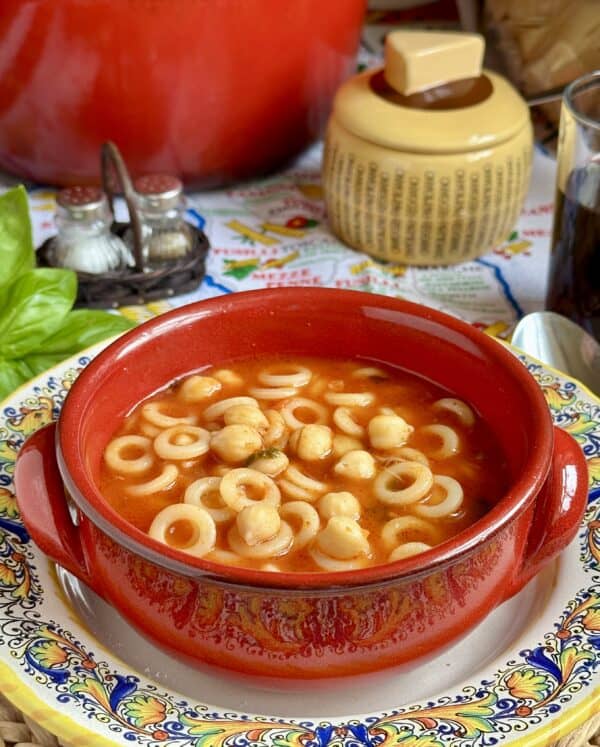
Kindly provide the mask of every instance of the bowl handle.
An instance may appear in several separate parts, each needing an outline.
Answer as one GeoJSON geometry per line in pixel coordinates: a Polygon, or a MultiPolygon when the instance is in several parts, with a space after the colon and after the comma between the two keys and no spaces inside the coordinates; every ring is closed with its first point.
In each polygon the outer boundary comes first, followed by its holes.
{"type": "Polygon", "coordinates": [[[576,534],[581,522],[587,502],[588,492],[588,472],[587,463],[581,448],[572,436],[555,426],[553,456],[549,474],[543,487],[536,499],[523,560],[503,598],[507,599],[518,591],[551,560],[566,547],[576,534]]]}
{"type": "Polygon", "coordinates": [[[15,486],[17,501],[23,522],[31,537],[45,554],[93,588],[94,584],[86,567],[78,530],[70,515],[64,486],[59,472],[55,454],[55,438],[56,424],[52,423],[38,430],[26,440],[18,455],[15,472],[15,486]]]}

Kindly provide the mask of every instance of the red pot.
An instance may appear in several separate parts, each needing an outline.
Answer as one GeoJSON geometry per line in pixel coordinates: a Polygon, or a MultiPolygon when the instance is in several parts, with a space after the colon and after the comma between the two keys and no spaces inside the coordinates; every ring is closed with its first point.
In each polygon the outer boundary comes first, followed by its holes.
{"type": "Polygon", "coordinates": [[[205,186],[244,178],[274,169],[318,136],[327,117],[331,99],[340,82],[351,73],[367,0],[111,0],[1,0],[0,11],[0,167],[28,179],[60,185],[96,181],[99,176],[99,145],[109,139],[117,143],[133,173],[168,172],[205,186]]]}
{"type": "Polygon", "coordinates": [[[554,428],[541,390],[519,360],[498,343],[467,324],[432,310],[389,297],[327,289],[288,288],[219,297],[172,311],[121,337],[92,361],[75,382],[64,404],[57,428],[39,431],[25,444],[16,466],[16,492],[25,525],[42,550],[92,587],[157,644],[195,663],[207,662],[249,673],[285,677],[323,677],[375,670],[428,656],[464,635],[500,603],[515,593],[571,540],[579,525],[587,498],[587,468],[581,449],[569,435],[554,428]],[[328,356],[360,356],[392,363],[434,380],[472,404],[492,428],[504,452],[510,475],[510,490],[481,520],[449,541],[417,557],[353,572],[282,574],[220,566],[159,544],[115,514],[96,487],[102,452],[121,418],[147,394],[195,368],[235,358],[282,352],[319,356],[325,350],[328,356]],[[77,506],[78,524],[71,521],[64,488],[77,506]]]}

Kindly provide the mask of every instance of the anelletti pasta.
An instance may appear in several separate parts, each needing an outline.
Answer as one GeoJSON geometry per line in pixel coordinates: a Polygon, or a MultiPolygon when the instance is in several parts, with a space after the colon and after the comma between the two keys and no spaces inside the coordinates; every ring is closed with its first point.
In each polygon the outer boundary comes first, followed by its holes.
{"type": "Polygon", "coordinates": [[[226,368],[195,371],[139,404],[105,447],[99,487],[115,510],[153,539],[188,554],[223,564],[241,565],[274,573],[343,571],[401,560],[426,551],[460,532],[483,515],[504,493],[506,481],[503,457],[487,426],[466,402],[411,373],[363,361],[297,357],[237,361],[226,368]]]}

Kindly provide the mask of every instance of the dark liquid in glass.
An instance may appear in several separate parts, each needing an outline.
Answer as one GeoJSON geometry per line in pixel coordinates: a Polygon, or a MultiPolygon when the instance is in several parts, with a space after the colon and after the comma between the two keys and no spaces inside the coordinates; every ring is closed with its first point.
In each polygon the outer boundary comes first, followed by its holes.
{"type": "Polygon", "coordinates": [[[600,180],[597,173],[592,173],[585,169],[578,169],[571,174],[566,195],[558,191],[556,200],[549,283],[546,307],[568,317],[577,322],[600,341],[600,180]]]}

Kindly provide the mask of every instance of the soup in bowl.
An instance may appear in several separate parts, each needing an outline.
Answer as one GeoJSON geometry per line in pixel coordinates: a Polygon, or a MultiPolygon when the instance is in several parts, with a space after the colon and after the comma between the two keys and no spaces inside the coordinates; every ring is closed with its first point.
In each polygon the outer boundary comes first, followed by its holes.
{"type": "Polygon", "coordinates": [[[109,601],[130,622],[162,647],[189,662],[214,664],[254,675],[295,678],[342,676],[410,663],[450,645],[516,592],[574,537],[587,499],[587,470],[580,448],[566,433],[554,428],[540,388],[517,358],[500,344],[466,324],[438,312],[396,299],[349,291],[297,288],[241,293],[185,306],[138,327],[106,348],[83,370],[67,397],[57,425],[34,434],[24,446],[17,463],[16,490],[24,523],[43,551],[109,601]]]}

